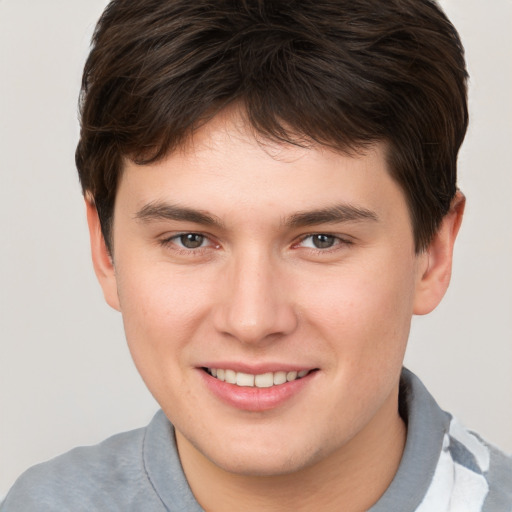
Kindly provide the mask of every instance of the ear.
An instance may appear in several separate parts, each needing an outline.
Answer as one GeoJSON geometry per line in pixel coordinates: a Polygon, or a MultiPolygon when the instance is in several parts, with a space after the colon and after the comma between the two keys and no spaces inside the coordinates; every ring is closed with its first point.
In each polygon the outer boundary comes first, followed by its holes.
{"type": "Polygon", "coordinates": [[[115,270],[112,258],[108,250],[102,233],[97,210],[92,198],[86,197],[85,201],[90,238],[91,251],[93,264],[96,276],[102,288],[106,302],[113,308],[120,311],[119,300],[117,290],[117,284],[115,270]]]}
{"type": "Polygon", "coordinates": [[[414,314],[421,315],[429,313],[439,304],[445,293],[450,282],[452,267],[452,261],[454,245],[462,220],[465,204],[465,196],[457,190],[449,211],[444,217],[438,230],[425,252],[419,256],[420,270],[419,278],[416,286],[414,308],[414,314]]]}

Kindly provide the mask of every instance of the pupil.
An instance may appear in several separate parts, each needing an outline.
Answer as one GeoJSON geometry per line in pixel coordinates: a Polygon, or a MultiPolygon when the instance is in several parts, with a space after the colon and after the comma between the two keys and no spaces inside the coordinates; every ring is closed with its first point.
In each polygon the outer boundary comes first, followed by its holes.
{"type": "Polygon", "coordinates": [[[180,236],[180,240],[184,247],[191,249],[197,248],[201,246],[205,238],[201,235],[192,233],[187,233],[189,234],[182,235],[180,236]]]}
{"type": "Polygon", "coordinates": [[[313,243],[315,247],[320,249],[333,247],[334,242],[334,237],[330,235],[320,234],[313,236],[313,243]]]}

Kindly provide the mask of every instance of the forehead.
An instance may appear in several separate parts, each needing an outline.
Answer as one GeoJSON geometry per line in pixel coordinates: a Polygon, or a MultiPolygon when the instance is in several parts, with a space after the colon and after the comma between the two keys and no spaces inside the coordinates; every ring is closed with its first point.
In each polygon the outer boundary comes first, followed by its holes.
{"type": "Polygon", "coordinates": [[[138,211],[153,202],[179,203],[189,207],[211,211],[217,216],[233,213],[253,212],[255,221],[263,214],[292,215],[296,212],[345,204],[368,210],[384,213],[404,205],[403,194],[388,172],[385,144],[378,143],[357,153],[349,154],[316,144],[301,146],[273,141],[259,136],[239,112],[232,109],[223,111],[197,130],[184,144],[161,160],[153,164],[140,166],[126,160],[116,203],[124,204],[127,194],[132,204],[130,209],[138,211]]]}
{"type": "Polygon", "coordinates": [[[366,143],[359,146],[353,141],[353,147],[342,147],[340,141],[322,144],[316,141],[310,135],[302,133],[291,127],[284,125],[283,140],[277,139],[275,135],[260,131],[249,120],[247,111],[244,106],[235,103],[222,110],[207,122],[203,124],[184,140],[174,152],[182,155],[190,155],[195,154],[195,156],[224,149],[227,145],[246,144],[253,146],[257,146],[271,158],[283,161],[294,161],[307,154],[309,149],[326,154],[358,157],[371,152],[375,149],[386,148],[385,142],[366,143]]]}

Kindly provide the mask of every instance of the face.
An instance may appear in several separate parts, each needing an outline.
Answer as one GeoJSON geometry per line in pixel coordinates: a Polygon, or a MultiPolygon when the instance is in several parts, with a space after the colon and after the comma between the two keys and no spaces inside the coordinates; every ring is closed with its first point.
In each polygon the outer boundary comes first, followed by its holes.
{"type": "Polygon", "coordinates": [[[111,273],[104,261],[102,283],[108,302],[122,312],[128,344],[137,367],[146,384],[176,428],[179,445],[188,445],[222,469],[239,473],[265,475],[289,473],[313,465],[323,459],[348,452],[356,441],[379,431],[397,415],[397,386],[412,315],[417,304],[427,263],[426,255],[415,255],[411,221],[402,191],[388,174],[383,147],[377,145],[363,155],[351,157],[320,147],[306,149],[255,141],[238,117],[225,113],[199,130],[188,145],[155,165],[138,166],[128,161],[117,192],[113,230],[114,261],[111,273]]]}

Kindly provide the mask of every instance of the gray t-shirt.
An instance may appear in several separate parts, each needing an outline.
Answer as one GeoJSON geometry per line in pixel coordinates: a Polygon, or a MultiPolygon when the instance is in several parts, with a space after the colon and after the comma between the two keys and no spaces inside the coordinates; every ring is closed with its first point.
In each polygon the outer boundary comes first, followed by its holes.
{"type": "MultiPolygon", "coordinates": [[[[55,511],[92,512],[96,511],[121,512],[202,512],[189,487],[181,466],[176,447],[173,426],[160,410],[147,427],[114,436],[95,446],[77,448],[48,462],[35,466],[24,473],[15,484],[0,507],[1,512],[44,512],[55,511]]],[[[447,413],[443,412],[419,380],[410,371],[403,369],[400,390],[400,412],[408,426],[406,446],[397,474],[387,490],[369,512],[512,512],[512,460],[465,429],[447,413]]]]}

